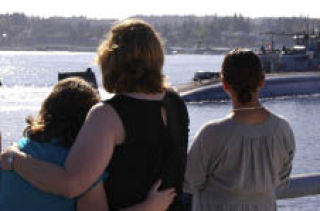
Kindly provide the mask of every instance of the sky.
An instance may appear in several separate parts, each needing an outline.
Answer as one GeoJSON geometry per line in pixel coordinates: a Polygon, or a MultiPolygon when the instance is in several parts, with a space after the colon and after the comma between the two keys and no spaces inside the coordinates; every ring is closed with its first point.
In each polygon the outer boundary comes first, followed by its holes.
{"type": "Polygon", "coordinates": [[[61,16],[65,17],[78,16],[85,16],[91,18],[110,18],[121,19],[136,15],[192,15],[201,16],[208,15],[229,16],[236,13],[248,17],[278,17],[307,16],[311,18],[320,18],[320,0],[305,0],[301,1],[293,0],[209,0],[196,0],[192,1],[188,0],[103,0],[2,0],[0,6],[0,14],[19,12],[31,16],[49,17],[54,16],[61,16]]]}

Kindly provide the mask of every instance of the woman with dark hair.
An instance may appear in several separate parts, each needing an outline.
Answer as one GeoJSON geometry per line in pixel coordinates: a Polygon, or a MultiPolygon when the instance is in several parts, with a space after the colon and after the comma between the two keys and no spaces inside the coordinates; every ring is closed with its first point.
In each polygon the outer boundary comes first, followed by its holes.
{"type": "Polygon", "coordinates": [[[97,105],[91,109],[83,126],[80,131],[63,167],[40,161],[15,150],[10,150],[5,153],[14,156],[14,170],[40,189],[49,192],[66,196],[73,197],[86,190],[105,171],[109,171],[109,177],[105,183],[110,209],[113,210],[125,208],[141,202],[146,199],[150,189],[155,182],[160,179],[162,183],[160,190],[174,188],[178,195],[168,210],[182,210],[181,196],[188,142],[188,127],[189,121],[186,106],[177,94],[167,88],[162,70],[164,59],[163,47],[159,36],[149,24],[141,20],[129,19],[118,23],[112,27],[106,39],[100,46],[98,50],[98,62],[101,68],[103,85],[106,90],[116,94],[113,98],[97,105]]]}
{"type": "Polygon", "coordinates": [[[261,105],[258,98],[260,90],[263,86],[265,77],[259,58],[254,52],[244,49],[235,49],[226,55],[223,62],[221,75],[224,89],[229,95],[233,106],[230,112],[225,118],[209,122],[202,127],[195,137],[194,142],[188,155],[187,168],[185,178],[185,191],[193,194],[193,210],[198,211],[229,210],[261,210],[265,211],[276,210],[275,190],[280,186],[288,182],[295,148],[294,135],[288,122],[281,117],[274,114],[261,105]]]}

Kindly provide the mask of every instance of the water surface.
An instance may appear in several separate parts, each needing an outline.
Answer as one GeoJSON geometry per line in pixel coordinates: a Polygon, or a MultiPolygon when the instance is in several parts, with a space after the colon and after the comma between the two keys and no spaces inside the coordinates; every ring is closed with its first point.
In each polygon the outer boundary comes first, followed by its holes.
{"type": "MultiPolygon", "coordinates": [[[[91,67],[97,76],[98,82],[101,88],[100,74],[97,66],[93,64],[95,53],[46,52],[0,52],[0,80],[3,82],[4,86],[0,88],[0,131],[2,132],[4,148],[12,141],[16,141],[20,139],[25,125],[25,117],[29,115],[36,115],[41,103],[51,90],[53,85],[57,82],[57,76],[58,72],[69,71],[84,71],[87,67],[91,67]]],[[[296,155],[294,159],[293,173],[307,173],[320,172],[320,131],[320,95],[315,95],[311,96],[289,97],[263,100],[263,105],[274,112],[283,116],[290,122],[295,134],[296,140],[296,155]]],[[[213,71],[219,71],[223,56],[203,55],[171,55],[166,57],[164,72],[168,75],[168,79],[173,85],[189,81],[192,79],[194,72],[198,70],[213,71]]],[[[210,120],[223,117],[228,113],[231,107],[229,101],[224,102],[202,103],[192,103],[188,104],[188,109],[191,121],[190,129],[190,143],[192,138],[201,125],[210,120]]],[[[317,210],[320,205],[320,197],[307,197],[293,200],[283,200],[278,202],[279,206],[279,210],[317,210]]],[[[104,98],[108,98],[111,94],[105,93],[100,87],[100,92],[104,98]]]]}

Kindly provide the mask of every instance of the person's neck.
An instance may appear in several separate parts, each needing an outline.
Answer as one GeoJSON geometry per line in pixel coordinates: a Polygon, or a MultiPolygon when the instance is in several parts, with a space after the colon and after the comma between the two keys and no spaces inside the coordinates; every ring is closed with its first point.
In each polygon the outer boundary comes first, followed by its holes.
{"type": "Polygon", "coordinates": [[[237,101],[233,101],[232,103],[232,107],[234,107],[231,109],[237,110],[241,110],[241,109],[245,110],[247,109],[249,110],[257,108],[257,109],[262,107],[259,101],[257,99],[256,101],[252,101],[247,103],[241,103],[237,101]]]}
{"type": "Polygon", "coordinates": [[[231,118],[240,122],[247,124],[255,124],[263,122],[267,120],[270,114],[268,110],[265,109],[260,103],[258,99],[255,99],[247,103],[241,103],[236,100],[232,100],[232,105],[233,107],[230,112],[231,118]]]}

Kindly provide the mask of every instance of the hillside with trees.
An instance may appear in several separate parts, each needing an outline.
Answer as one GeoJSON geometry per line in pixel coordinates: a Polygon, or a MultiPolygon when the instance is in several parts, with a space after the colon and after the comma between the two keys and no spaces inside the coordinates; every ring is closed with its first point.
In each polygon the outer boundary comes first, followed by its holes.
{"type": "MultiPolygon", "coordinates": [[[[136,16],[145,20],[153,25],[163,38],[165,45],[167,49],[192,49],[215,48],[228,48],[241,47],[258,48],[262,45],[268,45],[271,41],[271,33],[285,33],[288,35],[282,35],[274,36],[274,42],[276,47],[288,46],[292,45],[292,39],[288,34],[293,33],[310,31],[317,31],[320,27],[320,19],[314,19],[302,17],[254,18],[243,17],[240,13],[233,16],[226,17],[214,16],[205,16],[201,17],[193,16],[136,16]]],[[[29,17],[21,13],[5,14],[0,15],[0,50],[85,50],[94,51],[112,25],[117,20],[113,19],[91,19],[84,17],[73,17],[69,18],[61,17],[52,17],[48,18],[34,17],[29,17]]]]}

